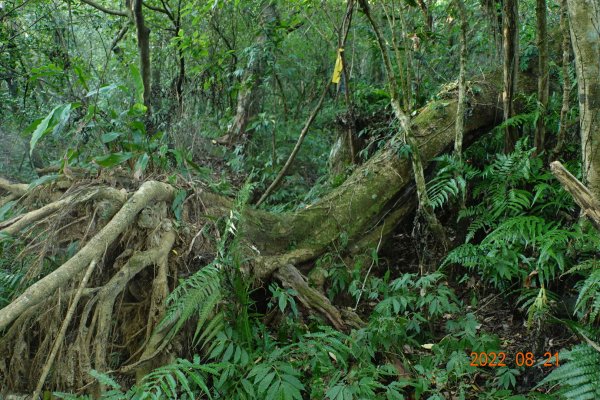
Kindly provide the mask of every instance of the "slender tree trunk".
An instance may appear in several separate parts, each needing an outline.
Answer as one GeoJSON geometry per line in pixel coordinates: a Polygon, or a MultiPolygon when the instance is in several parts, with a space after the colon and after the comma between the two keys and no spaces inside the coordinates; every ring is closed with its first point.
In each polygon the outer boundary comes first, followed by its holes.
{"type": "Polygon", "coordinates": [[[492,55],[496,60],[500,60],[502,52],[502,32],[500,20],[501,15],[498,11],[497,6],[497,0],[482,0],[482,6],[484,9],[489,22],[489,28],[494,44],[492,55]]]}
{"type": "MultiPolygon", "coordinates": [[[[186,70],[185,59],[183,49],[178,48],[178,58],[179,70],[177,79],[176,84],[176,94],[180,112],[182,111],[183,101],[183,86],[185,79],[186,70]]],[[[176,18],[174,18],[174,27],[175,29],[174,36],[178,38],[181,28],[181,0],[179,0],[177,6],[177,11],[176,18]]]]}
{"type": "Polygon", "coordinates": [[[378,26],[370,12],[369,5],[367,0],[359,0],[359,3],[375,34],[379,48],[381,53],[388,78],[388,85],[390,90],[391,104],[394,114],[400,123],[406,144],[411,148],[411,161],[416,187],[419,206],[419,210],[425,219],[431,231],[435,233],[438,239],[446,246],[446,237],[443,228],[437,219],[430,203],[426,189],[426,184],[423,163],[417,140],[413,133],[410,119],[402,109],[400,102],[396,76],[385,43],[378,26]]]}
{"type": "Polygon", "coordinates": [[[417,3],[423,15],[424,20],[426,28],[427,31],[431,32],[433,28],[433,17],[431,13],[425,0],[417,0],[417,3]]]}
{"type": "Polygon", "coordinates": [[[537,29],[537,45],[539,54],[538,59],[538,90],[539,116],[537,121],[534,142],[537,154],[545,151],[545,140],[546,132],[545,119],[549,93],[549,78],[548,55],[547,24],[547,19],[546,0],[536,0],[536,7],[537,29]]]}
{"type": "Polygon", "coordinates": [[[151,74],[150,51],[150,43],[149,39],[150,35],[150,29],[145,24],[143,9],[142,0],[133,0],[132,5],[132,13],[137,32],[137,38],[139,53],[139,57],[140,71],[142,78],[144,89],[144,94],[143,96],[144,104],[150,112],[151,108],[151,74]]]}
{"type": "Polygon", "coordinates": [[[567,5],[567,0],[561,0],[561,9],[560,28],[563,40],[562,45],[563,56],[562,63],[563,90],[562,99],[562,104],[560,116],[559,129],[557,136],[557,141],[553,153],[553,158],[557,158],[561,152],[565,141],[568,115],[570,103],[571,82],[569,72],[571,46],[567,5]]]}
{"type": "MultiPolygon", "coordinates": [[[[387,7],[385,2],[382,2],[381,4],[386,16],[391,33],[392,47],[393,47],[399,74],[401,88],[403,108],[410,113],[412,106],[412,100],[410,74],[406,72],[409,70],[406,65],[410,65],[409,56],[410,51],[406,45],[406,42],[401,42],[398,36],[398,30],[396,26],[396,19],[394,15],[394,10],[387,7]]],[[[400,37],[405,37],[404,22],[401,23],[400,37]]]]}
{"type": "Polygon", "coordinates": [[[330,176],[335,176],[344,171],[348,165],[355,164],[356,160],[356,129],[356,113],[354,107],[350,85],[350,72],[347,64],[344,50],[351,25],[353,15],[355,0],[348,0],[345,15],[340,28],[336,30],[338,34],[338,47],[339,55],[342,61],[342,79],[338,86],[343,85],[344,97],[347,109],[346,115],[340,119],[344,122],[341,123],[329,156],[330,172],[330,176]]]}
{"type": "MultiPolygon", "coordinates": [[[[342,62],[342,69],[344,84],[344,96],[347,108],[349,123],[347,127],[347,141],[349,146],[350,160],[353,165],[355,162],[356,153],[354,143],[354,139],[356,135],[355,114],[350,87],[350,75],[347,65],[344,51],[341,51],[340,55],[342,62]]],[[[352,20],[354,5],[354,0],[347,0],[347,8],[338,39],[338,49],[344,49],[352,20]]]]}
{"type": "Polygon", "coordinates": [[[600,199],[600,45],[600,4],[595,0],[567,0],[570,20],[571,39],[573,44],[578,84],[579,98],[582,158],[582,166],[584,181],[594,196],[600,199]]]}
{"type": "Polygon", "coordinates": [[[245,136],[248,123],[257,115],[260,110],[260,88],[264,80],[266,63],[265,50],[266,44],[271,40],[274,26],[277,22],[279,18],[274,2],[269,2],[263,6],[261,13],[261,18],[262,32],[258,37],[256,43],[256,55],[252,56],[247,68],[244,73],[242,81],[242,86],[238,94],[236,114],[232,123],[228,131],[226,141],[230,143],[240,143],[245,136]]]}
{"type": "MultiPolygon", "coordinates": [[[[519,60],[518,59],[518,0],[505,0],[503,7],[503,54],[504,58],[503,65],[504,82],[503,101],[503,113],[505,122],[514,115],[514,107],[513,103],[516,86],[519,60]]],[[[505,134],[505,143],[504,149],[507,154],[513,151],[518,137],[517,129],[514,127],[506,127],[505,134]]]]}
{"type": "Polygon", "coordinates": [[[467,32],[468,28],[467,11],[465,6],[463,0],[456,0],[457,9],[460,15],[460,67],[458,87],[458,95],[457,114],[455,126],[456,136],[454,146],[455,155],[460,159],[462,158],[462,150],[464,131],[464,126],[466,102],[466,72],[467,50],[467,32]]]}

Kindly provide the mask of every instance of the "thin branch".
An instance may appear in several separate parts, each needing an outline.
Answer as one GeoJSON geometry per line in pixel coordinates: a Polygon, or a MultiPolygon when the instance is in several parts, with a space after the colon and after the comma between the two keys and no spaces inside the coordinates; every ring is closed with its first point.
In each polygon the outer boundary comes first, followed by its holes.
{"type": "Polygon", "coordinates": [[[318,103],[306,122],[304,128],[303,128],[295,146],[287,161],[275,179],[260,198],[256,205],[257,206],[264,202],[273,191],[278,187],[294,160],[313,122],[321,108],[331,83],[328,79],[318,103]]]}
{"type": "Polygon", "coordinates": [[[91,0],[82,0],[80,1],[95,8],[105,13],[112,15],[124,17],[129,17],[130,15],[128,11],[124,11],[109,9],[91,0]]]}
{"type": "Polygon", "coordinates": [[[143,6],[153,11],[155,11],[167,15],[172,22],[174,19],[172,14],[168,9],[164,8],[157,7],[146,3],[147,2],[142,2],[143,6]]]}

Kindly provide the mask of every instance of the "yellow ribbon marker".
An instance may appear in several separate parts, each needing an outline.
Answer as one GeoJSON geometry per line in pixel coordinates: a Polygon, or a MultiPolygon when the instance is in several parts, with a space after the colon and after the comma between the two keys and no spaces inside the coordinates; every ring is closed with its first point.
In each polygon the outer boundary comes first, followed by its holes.
{"type": "Polygon", "coordinates": [[[336,62],[333,73],[332,82],[338,84],[340,81],[343,69],[342,53],[344,50],[343,48],[339,48],[338,50],[336,62]]]}

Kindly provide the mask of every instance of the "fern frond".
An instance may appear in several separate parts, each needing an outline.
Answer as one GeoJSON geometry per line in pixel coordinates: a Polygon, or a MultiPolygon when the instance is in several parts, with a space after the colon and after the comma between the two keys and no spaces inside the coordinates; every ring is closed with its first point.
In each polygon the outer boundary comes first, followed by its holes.
{"type": "Polygon", "coordinates": [[[188,398],[198,398],[193,388],[198,387],[209,399],[213,399],[208,384],[208,376],[213,376],[218,374],[222,366],[219,364],[210,364],[202,363],[198,355],[196,355],[193,361],[182,359],[178,359],[172,363],[158,368],[143,377],[142,382],[136,391],[138,395],[134,398],[141,399],[179,398],[178,394],[182,392],[187,394],[188,398]]]}
{"type": "Polygon", "coordinates": [[[218,264],[215,262],[201,269],[181,283],[167,298],[167,304],[168,308],[164,318],[159,327],[174,324],[166,337],[170,338],[178,332],[186,321],[200,308],[202,312],[200,316],[204,318],[204,323],[218,302],[222,296],[222,270],[218,264]],[[203,306],[207,303],[213,306],[213,309],[203,306]]]}
{"type": "Polygon", "coordinates": [[[600,353],[592,347],[588,345],[579,345],[568,351],[564,351],[559,354],[561,364],[558,368],[554,370],[541,382],[539,386],[551,384],[556,384],[561,385],[556,394],[562,398],[570,400],[578,400],[595,399],[600,398],[600,353]]]}
{"type": "Polygon", "coordinates": [[[600,270],[596,268],[585,280],[579,289],[579,295],[576,302],[575,311],[584,311],[589,308],[589,317],[592,322],[600,312],[600,270]]]}

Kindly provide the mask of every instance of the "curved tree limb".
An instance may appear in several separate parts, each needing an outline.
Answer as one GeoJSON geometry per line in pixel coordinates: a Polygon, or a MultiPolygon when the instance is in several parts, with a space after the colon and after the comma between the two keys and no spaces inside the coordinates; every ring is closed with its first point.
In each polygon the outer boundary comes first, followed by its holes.
{"type": "Polygon", "coordinates": [[[0,189],[7,191],[17,196],[21,196],[25,194],[27,192],[29,185],[25,184],[11,183],[7,180],[3,178],[0,178],[0,189]]]}
{"type": "Polygon", "coordinates": [[[131,14],[127,11],[116,10],[107,8],[91,0],[81,0],[82,2],[95,8],[107,14],[124,17],[129,17],[131,14]]]}
{"type": "Polygon", "coordinates": [[[343,321],[340,312],[329,301],[322,293],[315,289],[310,287],[300,272],[292,264],[288,264],[278,269],[275,273],[275,277],[281,281],[284,286],[295,290],[298,294],[298,298],[304,306],[317,312],[325,316],[330,323],[338,330],[344,330],[346,326],[343,321]]]}

